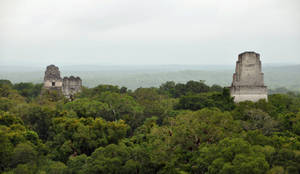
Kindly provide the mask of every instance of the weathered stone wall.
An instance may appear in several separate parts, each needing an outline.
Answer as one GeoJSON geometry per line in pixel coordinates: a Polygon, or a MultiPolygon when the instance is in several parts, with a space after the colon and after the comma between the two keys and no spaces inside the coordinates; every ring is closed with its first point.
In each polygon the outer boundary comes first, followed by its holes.
{"type": "Polygon", "coordinates": [[[60,76],[60,73],[59,68],[54,65],[51,65],[47,66],[47,68],[45,72],[44,81],[44,88],[49,89],[61,90],[62,88],[62,80],[60,76]]]}
{"type": "Polygon", "coordinates": [[[234,101],[238,103],[238,102],[247,101],[251,101],[256,102],[260,100],[261,99],[265,99],[267,102],[268,95],[266,94],[256,95],[250,94],[252,95],[245,94],[239,95],[233,94],[232,97],[234,97],[234,101]]]}
{"type": "Polygon", "coordinates": [[[264,81],[263,77],[264,75],[262,72],[260,57],[260,55],[254,52],[247,52],[240,54],[238,60],[236,64],[236,72],[233,77],[233,84],[236,86],[264,86],[264,81]]]}
{"type": "Polygon", "coordinates": [[[63,82],[60,80],[54,81],[50,81],[46,80],[48,81],[44,81],[44,87],[48,88],[55,87],[62,87],[63,86],[63,82]]]}
{"type": "Polygon", "coordinates": [[[260,59],[260,55],[254,52],[245,52],[241,54],[240,54],[238,58],[238,60],[236,64],[236,71],[233,76],[233,81],[230,90],[232,98],[233,96],[235,101],[235,102],[239,102],[248,100],[251,101],[257,101],[261,99],[266,99],[267,101],[267,88],[264,84],[264,75],[262,72],[262,68],[260,59]]]}
{"type": "Polygon", "coordinates": [[[56,80],[61,79],[60,74],[59,68],[54,65],[50,65],[48,66],[47,67],[45,73],[44,80],[56,80]]]}
{"type": "Polygon", "coordinates": [[[63,94],[68,97],[69,97],[81,91],[82,84],[82,80],[78,77],[71,76],[69,77],[64,77],[63,80],[63,94]]]}

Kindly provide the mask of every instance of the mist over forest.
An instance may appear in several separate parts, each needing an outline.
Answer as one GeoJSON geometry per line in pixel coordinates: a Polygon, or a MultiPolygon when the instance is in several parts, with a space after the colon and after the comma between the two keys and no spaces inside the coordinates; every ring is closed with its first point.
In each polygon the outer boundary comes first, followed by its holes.
{"type": "MultiPolygon", "coordinates": [[[[81,77],[84,86],[89,87],[94,87],[100,84],[109,84],[113,85],[124,86],[130,89],[135,89],[141,87],[158,87],[163,83],[167,81],[173,81],[179,83],[184,83],[190,80],[196,80],[194,81],[204,80],[206,84],[211,85],[215,84],[223,86],[230,86],[235,69],[233,65],[165,65],[161,65],[121,66],[113,65],[115,66],[79,65],[75,65],[73,66],[60,66],[61,76],[68,76],[72,75],[81,77]]],[[[263,72],[265,75],[265,83],[269,89],[284,88],[293,91],[300,91],[300,65],[292,65],[266,64],[263,68],[263,72]]],[[[24,82],[43,83],[44,72],[46,67],[29,67],[7,66],[0,66],[0,79],[8,79],[14,83],[24,82]]]]}

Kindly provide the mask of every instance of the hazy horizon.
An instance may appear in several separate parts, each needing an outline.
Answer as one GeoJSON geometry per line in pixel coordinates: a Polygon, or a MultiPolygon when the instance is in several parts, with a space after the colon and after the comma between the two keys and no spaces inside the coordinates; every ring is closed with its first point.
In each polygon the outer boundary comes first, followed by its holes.
{"type": "MultiPolygon", "coordinates": [[[[190,80],[196,80],[194,81],[204,80],[209,85],[217,84],[223,86],[230,86],[232,80],[232,76],[235,70],[235,66],[205,66],[201,65],[173,66],[164,65],[158,66],[99,66],[82,66],[59,66],[61,77],[70,76],[79,76],[82,80],[83,85],[89,87],[94,87],[101,84],[107,84],[120,86],[124,86],[130,89],[135,89],[141,87],[157,87],[166,82],[167,81],[174,81],[178,83],[184,83],[190,80]]],[[[283,66],[275,65],[269,66],[265,65],[263,68],[263,72],[265,75],[265,83],[269,89],[274,89],[283,87],[295,91],[300,91],[300,65],[287,65],[283,66]]],[[[6,67],[0,66],[0,79],[7,79],[14,83],[26,82],[43,83],[44,74],[46,67],[33,68],[15,67],[6,67]]]]}
{"type": "MultiPolygon", "coordinates": [[[[108,70],[114,70],[114,68],[137,68],[135,69],[142,68],[162,68],[166,67],[173,68],[186,68],[187,70],[191,69],[206,70],[213,69],[211,70],[221,69],[219,70],[228,69],[235,69],[236,63],[235,61],[234,63],[230,64],[75,64],[71,65],[67,64],[56,64],[52,63],[45,65],[47,64],[33,64],[29,65],[29,64],[25,65],[13,64],[1,64],[0,67],[0,71],[5,71],[10,69],[8,68],[26,68],[24,69],[19,69],[19,71],[28,70],[32,69],[33,70],[45,70],[48,65],[54,65],[60,68],[61,69],[65,69],[66,67],[69,71],[71,69],[74,71],[78,70],[82,70],[82,68],[87,68],[87,70],[89,70],[88,68],[104,68],[108,70]],[[78,68],[80,69],[75,69],[78,68]]],[[[300,64],[300,63],[295,63],[282,62],[278,63],[263,63],[262,66],[264,68],[274,67],[295,66],[299,66],[300,64]]]]}

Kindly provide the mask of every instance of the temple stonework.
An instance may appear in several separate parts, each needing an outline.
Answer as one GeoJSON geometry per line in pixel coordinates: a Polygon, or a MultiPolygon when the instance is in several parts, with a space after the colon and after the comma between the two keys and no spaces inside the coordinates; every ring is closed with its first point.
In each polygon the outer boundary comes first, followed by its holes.
{"type": "Polygon", "coordinates": [[[263,99],[267,100],[268,96],[267,92],[267,88],[264,84],[264,75],[262,72],[262,68],[259,54],[254,52],[243,52],[245,53],[241,53],[238,57],[238,61],[236,63],[236,68],[235,72],[233,76],[233,81],[231,86],[230,89],[231,96],[234,97],[234,101],[237,102],[248,101],[246,100],[255,102],[261,99],[263,99]]]}
{"type": "Polygon", "coordinates": [[[78,77],[71,76],[69,77],[64,77],[63,80],[63,86],[62,90],[64,95],[67,96],[71,96],[81,91],[82,82],[80,78],[78,77]]]}
{"type": "Polygon", "coordinates": [[[75,94],[81,91],[82,84],[82,80],[78,77],[75,77],[73,76],[61,78],[59,68],[54,65],[48,65],[46,71],[45,70],[44,83],[44,88],[50,90],[56,90],[60,92],[62,92],[62,94],[68,98],[70,98],[75,94]]]}

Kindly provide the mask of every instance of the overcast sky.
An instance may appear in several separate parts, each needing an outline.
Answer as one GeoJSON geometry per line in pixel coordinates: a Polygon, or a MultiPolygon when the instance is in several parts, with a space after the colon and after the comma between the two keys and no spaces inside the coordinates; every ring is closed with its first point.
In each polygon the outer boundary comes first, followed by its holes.
{"type": "Polygon", "coordinates": [[[0,65],[46,65],[51,64],[64,65],[97,64],[101,65],[176,64],[234,64],[239,53],[248,50],[255,51],[261,54],[262,63],[278,63],[283,62],[300,64],[300,0],[294,0],[0,0],[0,65]]]}

